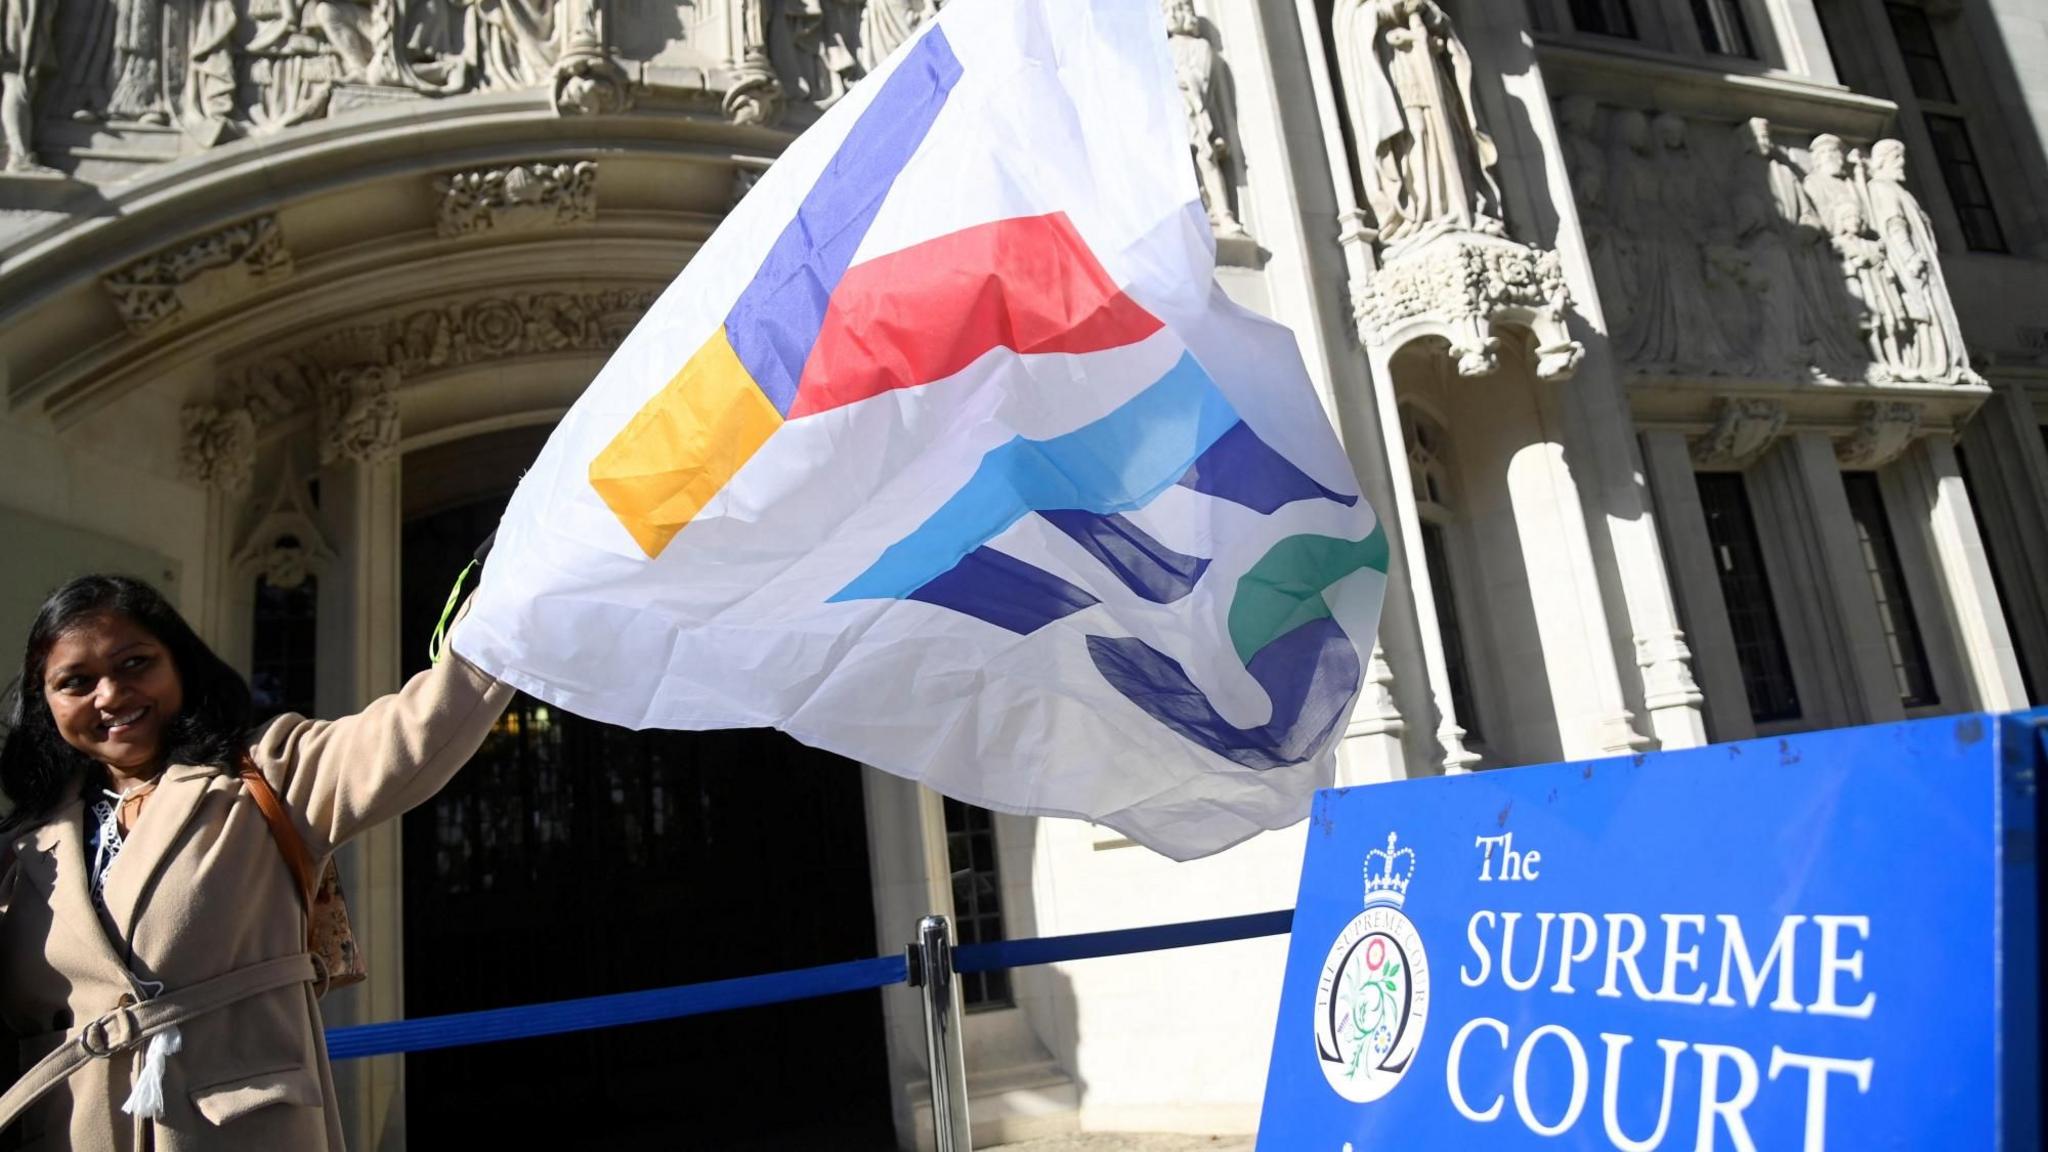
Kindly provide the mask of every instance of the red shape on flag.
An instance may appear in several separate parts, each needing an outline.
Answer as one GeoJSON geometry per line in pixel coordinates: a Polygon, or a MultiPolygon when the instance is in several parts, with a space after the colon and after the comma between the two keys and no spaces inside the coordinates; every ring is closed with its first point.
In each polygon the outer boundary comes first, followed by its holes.
{"type": "Polygon", "coordinates": [[[848,269],[835,290],[787,417],[793,420],[891,391],[949,378],[997,346],[1023,353],[1086,353],[1132,344],[1158,331],[1163,323],[1122,292],[1102,267],[1063,212],[1043,216],[1011,218],[965,229],[860,263],[848,269]]]}

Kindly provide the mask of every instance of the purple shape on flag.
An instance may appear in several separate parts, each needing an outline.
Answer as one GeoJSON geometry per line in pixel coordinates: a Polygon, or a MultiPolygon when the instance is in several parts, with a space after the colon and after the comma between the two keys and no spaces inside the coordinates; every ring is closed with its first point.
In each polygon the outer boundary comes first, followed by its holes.
{"type": "Polygon", "coordinates": [[[779,413],[788,415],[807,361],[818,340],[829,301],[903,167],[919,148],[963,70],[942,30],[934,27],[909,51],[847,135],[729,313],[725,327],[736,356],[779,413]]]}
{"type": "Polygon", "coordinates": [[[1354,505],[1359,497],[1337,493],[1322,486],[1258,437],[1246,424],[1239,422],[1206,450],[1178,482],[1183,487],[1235,503],[1269,515],[1286,504],[1305,499],[1328,499],[1346,506],[1354,505]]]}
{"type": "Polygon", "coordinates": [[[1182,554],[1160,543],[1122,514],[1101,514],[1080,510],[1041,510],[1040,515],[1078,543],[1134,593],[1154,603],[1169,604],[1190,594],[1210,563],[1209,559],[1182,554]]]}
{"type": "Polygon", "coordinates": [[[1179,663],[1138,638],[1087,637],[1091,657],[1103,677],[1151,717],[1187,739],[1241,766],[1261,771],[1307,761],[1337,728],[1362,679],[1356,646],[1332,617],[1309,621],[1268,643],[1250,662],[1247,669],[1272,701],[1272,717],[1265,725],[1239,729],[1221,716],[1179,663]]]}
{"type": "Polygon", "coordinates": [[[1029,635],[1048,624],[1099,602],[1095,596],[1047,571],[984,545],[962,557],[953,567],[910,593],[907,598],[960,612],[1021,635],[1029,635]]]}

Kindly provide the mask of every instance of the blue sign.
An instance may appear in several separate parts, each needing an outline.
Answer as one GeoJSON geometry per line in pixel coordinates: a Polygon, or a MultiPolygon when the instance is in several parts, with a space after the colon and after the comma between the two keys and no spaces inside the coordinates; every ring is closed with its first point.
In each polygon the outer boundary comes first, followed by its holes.
{"type": "Polygon", "coordinates": [[[2048,710],[2019,716],[1969,715],[1649,755],[1322,791],[1312,814],[1258,1145],[1262,1152],[1508,1149],[1731,1150],[1735,1152],[1865,1152],[1872,1149],[2031,1149],[2039,1146],[2034,777],[2048,736],[2048,710]]]}

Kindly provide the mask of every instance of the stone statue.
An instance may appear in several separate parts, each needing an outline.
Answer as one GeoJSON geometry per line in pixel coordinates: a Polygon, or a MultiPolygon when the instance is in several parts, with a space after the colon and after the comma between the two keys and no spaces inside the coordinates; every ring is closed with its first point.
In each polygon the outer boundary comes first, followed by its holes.
{"type": "Polygon", "coordinates": [[[397,7],[397,25],[392,32],[391,69],[398,85],[433,95],[450,95],[466,90],[474,76],[465,51],[465,23],[458,0],[412,0],[397,7]]]}
{"type": "Polygon", "coordinates": [[[550,84],[559,49],[556,0],[471,0],[476,18],[476,54],[480,63],[481,83],[490,88],[513,89],[540,87],[550,84]]]}
{"type": "Polygon", "coordinates": [[[38,162],[33,149],[34,95],[36,88],[57,63],[51,33],[57,0],[0,0],[0,131],[4,131],[6,171],[16,173],[49,171],[38,162]]]}
{"type": "Polygon", "coordinates": [[[1887,138],[1874,144],[1869,161],[1867,189],[1871,224],[1884,243],[1887,263],[1902,287],[1905,311],[1912,328],[1911,354],[1897,365],[1900,374],[1929,380],[1946,379],[1970,373],[1966,348],[1939,261],[1931,219],[1905,185],[1905,150],[1902,142],[1887,138]]]}
{"type": "Polygon", "coordinates": [[[107,119],[165,126],[171,121],[163,68],[165,3],[161,0],[115,0],[114,66],[113,87],[106,106],[107,119]]]}
{"type": "Polygon", "coordinates": [[[1831,233],[1831,240],[1853,295],[1862,307],[1864,332],[1870,355],[1872,379],[1891,379],[1890,367],[1903,359],[1907,342],[1907,319],[1903,296],[1891,274],[1883,244],[1869,235],[1859,206],[1852,201],[1837,201],[1824,210],[1831,233]]]}
{"type": "Polygon", "coordinates": [[[1365,185],[1382,242],[1392,244],[1452,229],[1503,234],[1498,191],[1491,172],[1496,160],[1494,144],[1481,127],[1472,95],[1472,65],[1445,12],[1432,0],[1337,0],[1331,21],[1349,118],[1365,170],[1365,185]]]}
{"type": "Polygon", "coordinates": [[[233,42],[239,18],[234,0],[170,0],[165,7],[167,45],[164,78],[167,93],[176,94],[179,121],[188,135],[203,146],[215,145],[231,137],[236,88],[236,73],[233,42]]]}
{"type": "Polygon", "coordinates": [[[858,62],[865,73],[874,71],[925,22],[936,17],[940,4],[939,0],[869,0],[862,9],[859,26],[858,62]]]}
{"type": "Polygon", "coordinates": [[[1768,267],[1773,286],[1765,323],[1779,326],[1767,333],[1764,348],[1769,368],[1816,369],[1839,378],[1853,372],[1862,359],[1855,320],[1819,213],[1805,190],[1799,170],[1772,138],[1770,122],[1758,116],[1737,127],[1735,181],[1737,198],[1764,197],[1771,212],[1771,231],[1754,233],[1744,244],[1768,267]],[[1775,341],[1790,337],[1791,347],[1782,349],[1775,341]]]}
{"type": "Polygon", "coordinates": [[[250,79],[259,96],[249,115],[258,130],[272,131],[322,115],[336,83],[369,83],[379,54],[378,45],[390,35],[366,0],[262,0],[250,4],[250,15],[257,18],[257,32],[242,50],[248,59],[250,79]]]}
{"type": "Polygon", "coordinates": [[[1872,229],[1863,193],[1855,178],[1856,166],[1839,138],[1829,133],[1815,137],[1809,148],[1809,170],[1801,185],[1815,204],[1857,308],[1856,319],[1873,379],[1888,380],[1901,370],[1913,376],[1910,357],[1912,327],[1901,284],[1888,261],[1885,246],[1872,229]]]}
{"type": "Polygon", "coordinates": [[[1186,115],[1201,195],[1217,234],[1242,236],[1245,231],[1234,209],[1232,183],[1230,179],[1232,110],[1223,65],[1213,44],[1205,37],[1192,0],[1165,0],[1169,45],[1186,115]]]}
{"type": "Polygon", "coordinates": [[[54,90],[43,103],[58,114],[87,122],[99,120],[110,99],[117,12],[115,0],[63,0],[55,16],[54,39],[63,51],[54,90]]]}
{"type": "Polygon", "coordinates": [[[779,16],[769,29],[769,55],[793,96],[822,108],[831,105],[861,76],[859,61],[852,48],[859,30],[858,0],[779,0],[779,16]]]}

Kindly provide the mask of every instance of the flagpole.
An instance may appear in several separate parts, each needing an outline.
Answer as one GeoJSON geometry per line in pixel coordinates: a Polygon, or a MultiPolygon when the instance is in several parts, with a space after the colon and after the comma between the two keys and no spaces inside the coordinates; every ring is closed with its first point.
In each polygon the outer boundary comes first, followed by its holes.
{"type": "Polygon", "coordinates": [[[952,961],[953,937],[948,917],[930,914],[919,922],[914,975],[923,992],[936,1152],[971,1152],[972,1144],[968,1107],[963,1041],[959,1028],[961,1013],[959,992],[952,961]]]}

